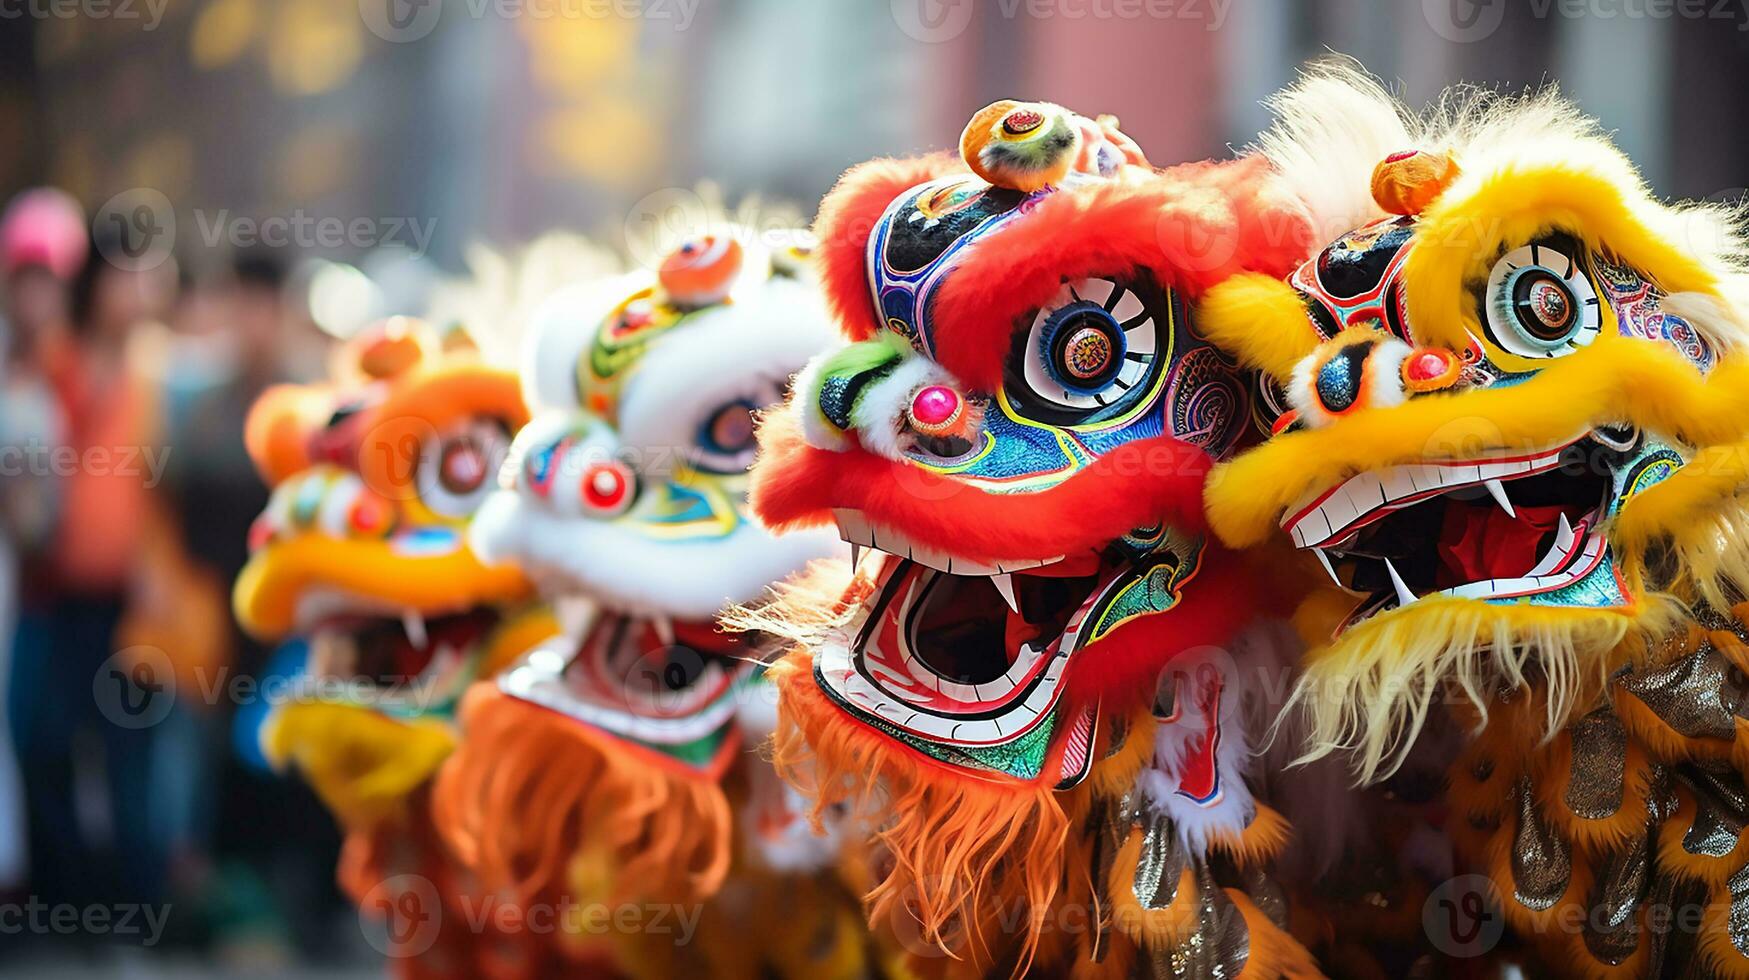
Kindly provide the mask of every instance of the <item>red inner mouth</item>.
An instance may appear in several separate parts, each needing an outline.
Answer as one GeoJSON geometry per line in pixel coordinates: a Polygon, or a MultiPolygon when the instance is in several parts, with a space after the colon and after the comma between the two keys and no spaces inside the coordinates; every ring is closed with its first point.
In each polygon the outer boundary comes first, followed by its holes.
{"type": "Polygon", "coordinates": [[[610,613],[599,617],[579,644],[579,653],[566,673],[566,683],[579,697],[642,714],[686,714],[683,710],[664,712],[660,705],[700,683],[707,665],[721,663],[724,677],[730,677],[751,654],[745,634],[721,631],[711,621],[674,621],[671,643],[652,620],[610,613]]]}
{"type": "Polygon", "coordinates": [[[354,639],[355,659],[350,666],[352,678],[383,686],[409,682],[420,676],[431,663],[439,649],[447,648],[464,653],[473,649],[499,623],[500,615],[489,607],[425,619],[426,640],[423,646],[416,645],[408,635],[402,620],[383,617],[337,617],[322,624],[317,630],[347,633],[354,639]]]}
{"type": "MultiPolygon", "coordinates": [[[[1465,485],[1388,510],[1343,541],[1323,548],[1348,588],[1378,597],[1397,596],[1389,571],[1393,568],[1407,590],[1417,596],[1492,580],[1507,581],[1529,575],[1556,546],[1562,517],[1581,539],[1597,521],[1612,480],[1609,453],[1580,442],[1564,451],[1559,466],[1528,476],[1504,480],[1500,490],[1510,499],[1511,513],[1481,485],[1465,485]]],[[[1584,552],[1580,542],[1569,551],[1569,564],[1584,552]]],[[[1562,569],[1549,568],[1542,574],[1552,574],[1562,569]]]]}
{"type": "Polygon", "coordinates": [[[1446,507],[1437,546],[1440,562],[1434,581],[1434,589],[1443,590],[1490,579],[1510,579],[1521,575],[1537,563],[1557,529],[1560,517],[1572,509],[1566,505],[1516,506],[1516,517],[1508,515],[1489,498],[1478,502],[1453,502],[1446,507]]]}

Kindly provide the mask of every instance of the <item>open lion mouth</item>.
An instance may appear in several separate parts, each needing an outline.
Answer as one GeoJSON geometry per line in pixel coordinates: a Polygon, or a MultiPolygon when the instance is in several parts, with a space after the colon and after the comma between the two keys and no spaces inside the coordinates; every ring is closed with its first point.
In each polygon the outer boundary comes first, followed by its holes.
{"type": "Polygon", "coordinates": [[[839,512],[840,532],[853,544],[878,548],[877,586],[843,645],[821,650],[816,667],[829,692],[852,709],[898,731],[940,744],[975,747],[1006,743],[1026,734],[1048,717],[1061,695],[1064,670],[1087,612],[1106,584],[1121,573],[1095,555],[982,562],[963,559],[920,545],[896,530],[871,524],[857,512],[839,512]]]}
{"type": "Polygon", "coordinates": [[[1592,434],[1550,450],[1513,457],[1407,464],[1361,473],[1291,509],[1283,524],[1299,548],[1312,550],[1339,586],[1365,596],[1345,625],[1434,596],[1479,600],[1504,600],[1550,594],[1584,580],[1609,559],[1602,526],[1614,488],[1613,470],[1623,451],[1612,433],[1592,434]]]}
{"type": "Polygon", "coordinates": [[[500,676],[500,687],[509,694],[559,712],[617,736],[674,752],[697,752],[700,760],[715,760],[726,729],[736,716],[739,690],[757,671],[742,634],[724,633],[710,621],[685,622],[604,611],[578,640],[559,639],[530,653],[524,663],[500,676]]]}
{"type": "Polygon", "coordinates": [[[565,671],[566,688],[577,698],[649,719],[677,719],[692,716],[719,700],[751,663],[744,661],[739,635],[719,632],[711,622],[676,622],[608,613],[600,617],[580,642],[578,653],[565,671]]]}
{"type": "Polygon", "coordinates": [[[412,609],[397,617],[363,612],[333,612],[319,617],[309,629],[310,655],[306,674],[322,682],[336,681],[348,684],[353,696],[382,706],[421,711],[451,700],[469,680],[468,664],[502,618],[495,609],[481,607],[431,617],[412,609]]]}

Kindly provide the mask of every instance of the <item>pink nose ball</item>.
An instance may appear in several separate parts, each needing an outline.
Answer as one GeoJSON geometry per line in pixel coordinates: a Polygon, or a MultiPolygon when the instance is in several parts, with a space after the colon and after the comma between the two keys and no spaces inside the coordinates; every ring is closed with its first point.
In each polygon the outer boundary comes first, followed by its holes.
{"type": "Polygon", "coordinates": [[[959,416],[962,408],[961,396],[954,389],[940,385],[929,385],[918,390],[914,395],[910,410],[910,415],[914,425],[924,431],[937,430],[947,427],[959,416]]]}

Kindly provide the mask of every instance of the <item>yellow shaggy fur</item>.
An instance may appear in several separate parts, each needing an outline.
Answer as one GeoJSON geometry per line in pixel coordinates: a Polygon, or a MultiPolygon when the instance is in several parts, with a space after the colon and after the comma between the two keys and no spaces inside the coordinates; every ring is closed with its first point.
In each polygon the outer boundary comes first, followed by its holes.
{"type": "MultiPolygon", "coordinates": [[[[1350,62],[1316,67],[1271,104],[1280,122],[1258,141],[1285,186],[1303,202],[1324,241],[1388,216],[1371,197],[1369,179],[1375,164],[1395,150],[1442,152],[1460,164],[1461,174],[1420,213],[1402,274],[1414,343],[1463,350],[1481,343],[1490,361],[1535,375],[1519,383],[1417,397],[1401,405],[1356,412],[1325,426],[1287,433],[1213,471],[1206,494],[1211,526],[1231,546],[1253,546],[1267,539],[1288,510],[1360,472],[1420,461],[1486,458],[1556,448],[1601,425],[1632,425],[1694,454],[1689,468],[1629,499],[1609,530],[1630,601],[1617,609],[1583,610],[1429,597],[1338,634],[1334,627],[1353,598],[1334,595],[1310,604],[1295,618],[1314,650],[1294,699],[1310,721],[1306,758],[1350,751],[1363,781],[1391,773],[1429,716],[1435,698],[1453,695],[1484,715],[1503,690],[1545,684],[1545,730],[1551,734],[1595,694],[1607,674],[1677,622],[1684,602],[1705,600],[1721,607],[1741,597],[1749,574],[1749,515],[1741,497],[1749,485],[1749,256],[1741,207],[1660,202],[1600,128],[1552,89],[1520,97],[1456,88],[1422,114],[1412,112],[1350,62]],[[1606,308],[1600,338],[1562,358],[1525,362],[1485,341],[1475,296],[1499,255],[1557,229],[1643,274],[1662,291],[1664,308],[1685,318],[1721,355],[1706,376],[1672,348],[1621,334],[1606,308]]],[[[1203,315],[1209,333],[1282,383],[1320,341],[1292,287],[1254,277],[1215,290],[1203,315]]]]}
{"type": "Polygon", "coordinates": [[[1207,290],[1198,308],[1197,327],[1221,348],[1237,352],[1244,365],[1264,371],[1277,378],[1287,379],[1298,362],[1318,344],[1319,339],[1306,316],[1305,307],[1299,295],[1282,281],[1257,273],[1245,273],[1226,279],[1207,290]],[[1297,324],[1301,329],[1287,329],[1284,325],[1297,324]],[[1271,329],[1258,329],[1265,324],[1271,329]]]}
{"type": "Polygon", "coordinates": [[[455,737],[447,722],[439,719],[392,719],[366,707],[318,701],[290,703],[274,713],[262,734],[263,753],[278,767],[295,766],[346,828],[365,830],[402,812],[410,794],[430,777],[454,749],[455,737]]]}

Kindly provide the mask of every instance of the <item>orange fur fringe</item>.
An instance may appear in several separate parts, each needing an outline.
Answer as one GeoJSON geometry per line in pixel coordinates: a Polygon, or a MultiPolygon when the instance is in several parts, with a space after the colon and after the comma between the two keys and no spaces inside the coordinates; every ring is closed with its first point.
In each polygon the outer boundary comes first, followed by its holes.
{"type": "Polygon", "coordinates": [[[875,835],[894,865],[866,897],[871,921],[911,934],[956,958],[970,957],[987,963],[1007,956],[991,949],[989,931],[1001,919],[1018,922],[1017,911],[1026,915],[1019,960],[1023,970],[1038,945],[1040,928],[1061,883],[1070,821],[1049,784],[982,781],[960,773],[943,774],[938,766],[850,719],[827,701],[811,679],[812,656],[798,649],[771,670],[784,706],[773,745],[774,762],[780,772],[812,798],[816,824],[828,809],[842,803],[852,814],[876,819],[875,835]]]}
{"type": "Polygon", "coordinates": [[[633,898],[683,902],[707,899],[720,887],[731,862],[733,818],[723,788],[713,781],[691,778],[650,763],[638,750],[553,711],[510,697],[489,682],[477,684],[465,698],[461,717],[466,733],[459,749],[441,768],[433,795],[434,821],[454,852],[492,888],[509,888],[523,898],[601,877],[603,869],[585,868],[581,856],[601,856],[608,862],[615,901],[633,898]]]}

